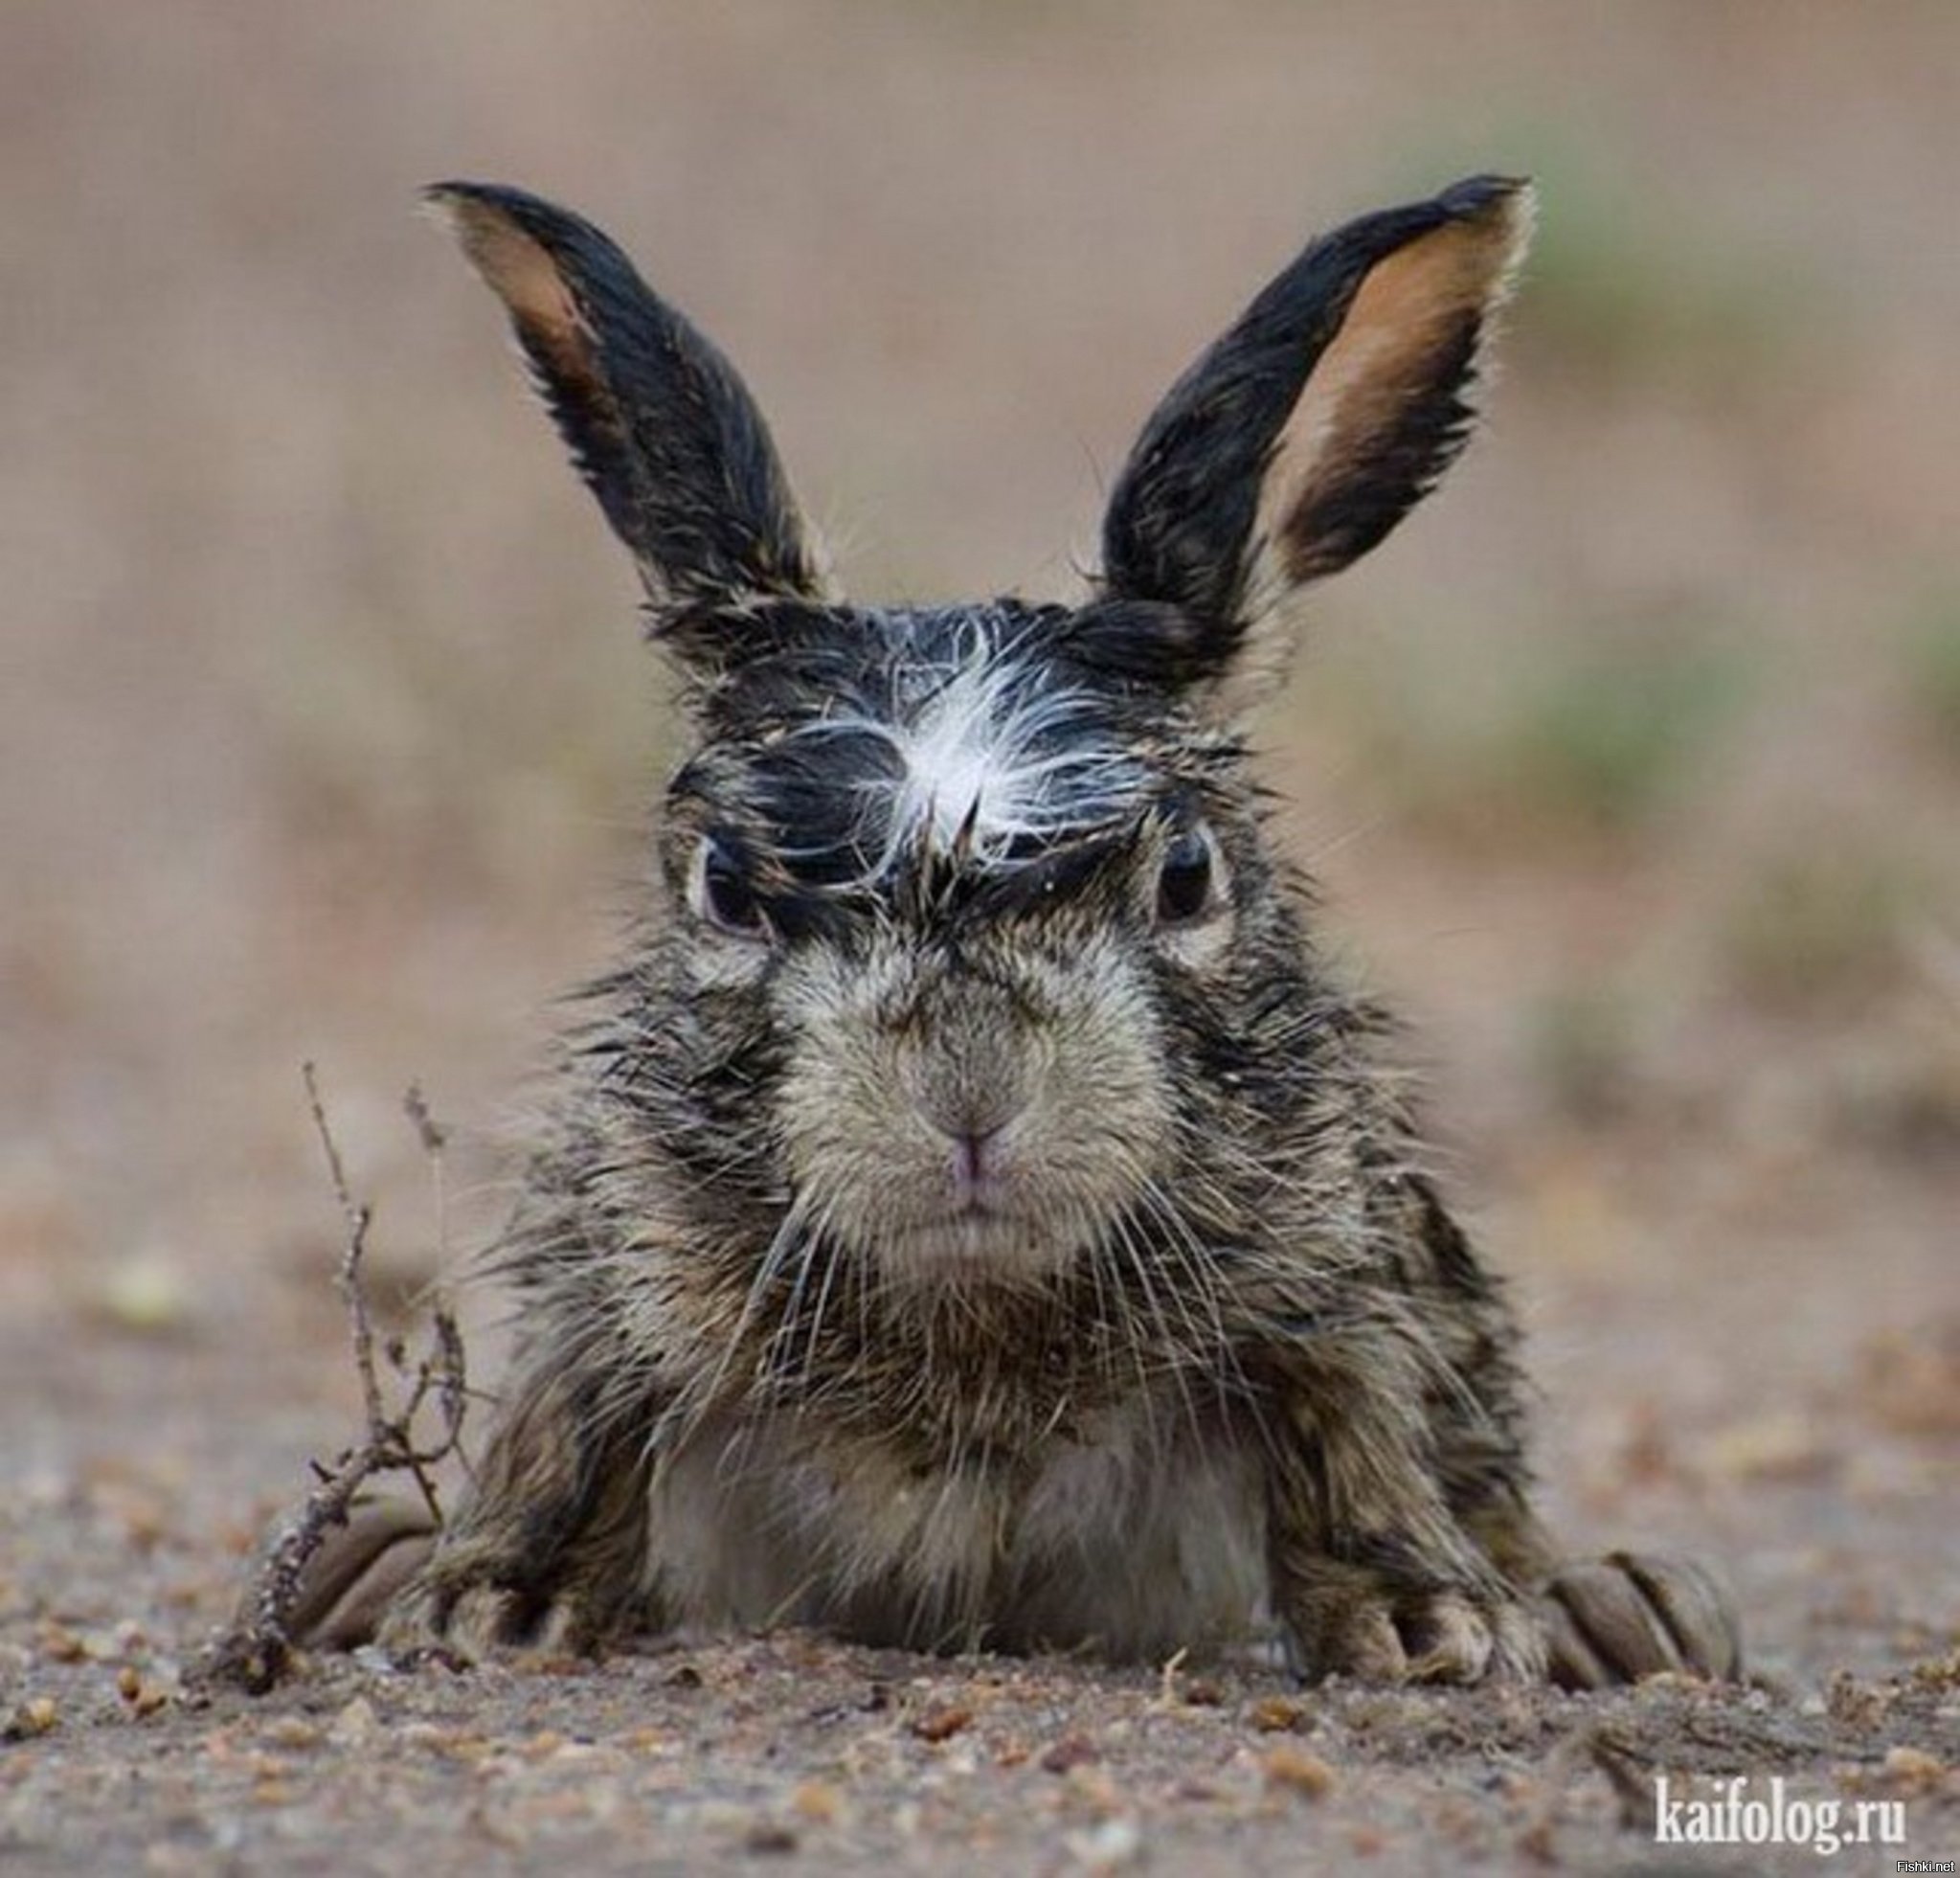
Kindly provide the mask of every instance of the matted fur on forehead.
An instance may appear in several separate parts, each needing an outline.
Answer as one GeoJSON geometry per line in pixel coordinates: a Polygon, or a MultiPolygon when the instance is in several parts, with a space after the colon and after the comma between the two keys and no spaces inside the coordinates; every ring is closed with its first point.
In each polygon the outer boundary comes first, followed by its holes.
{"type": "Polygon", "coordinates": [[[1003,871],[1071,844],[1132,827],[1167,798],[1180,772],[1206,768],[1237,746],[1189,722],[1162,693],[1122,682],[1071,654],[1069,609],[1004,600],[946,609],[773,608],[757,627],[755,655],[727,667],[696,700],[706,742],[675,781],[675,798],[728,821],[724,832],[800,885],[843,888],[873,885],[904,858],[939,856],[983,871],[1003,871]]]}

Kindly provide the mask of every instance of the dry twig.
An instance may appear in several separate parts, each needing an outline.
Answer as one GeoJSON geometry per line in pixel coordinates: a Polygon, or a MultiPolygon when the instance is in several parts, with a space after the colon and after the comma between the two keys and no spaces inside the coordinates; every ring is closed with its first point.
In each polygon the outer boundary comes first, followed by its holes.
{"type": "MultiPolygon", "coordinates": [[[[431,1304],[428,1349],[411,1369],[402,1346],[392,1342],[388,1353],[407,1388],[391,1414],[376,1362],[373,1329],[361,1278],[372,1209],[355,1200],[319,1093],[314,1067],[302,1067],[309,1107],[347,1233],[335,1282],[347,1306],[351,1347],[362,1389],[366,1424],[364,1438],[328,1463],[312,1462],[315,1482],[305,1500],[259,1557],[233,1624],[214,1640],[197,1668],[199,1679],[264,1693],[279,1682],[292,1662],[291,1618],[304,1591],[305,1573],[333,1528],[345,1527],[361,1488],[376,1474],[409,1472],[432,1518],[440,1526],[440,1508],[431,1469],[458,1452],[468,1397],[463,1339],[453,1313],[441,1303],[431,1304]],[[439,1421],[437,1436],[425,1446],[417,1438],[416,1422],[433,1396],[439,1421]]],[[[411,1089],[405,1105],[431,1164],[440,1216],[442,1131],[435,1122],[418,1089],[411,1089]]]]}

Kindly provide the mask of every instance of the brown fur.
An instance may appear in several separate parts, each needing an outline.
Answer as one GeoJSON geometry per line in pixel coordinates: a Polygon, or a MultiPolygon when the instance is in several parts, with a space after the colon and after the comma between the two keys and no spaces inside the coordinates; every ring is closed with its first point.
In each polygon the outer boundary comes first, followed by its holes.
{"type": "Polygon", "coordinates": [[[567,1054],[556,1113],[499,1260],[519,1298],[516,1365],[469,1498],[382,1623],[396,1650],[594,1647],[628,1629],[804,1621],[922,1647],[1090,1645],[1133,1658],[1277,1633],[1302,1672],[1461,1680],[1731,1664],[1725,1616],[1655,1561],[1600,1570],[1546,1618],[1533,1602],[1554,1561],[1531,1510],[1516,1326],[1501,1295],[1443,1207],[1382,1052],[1383,1019],[1340,985],[1310,940],[1307,887],[1270,849],[1243,740],[1220,701],[1244,688],[1301,584],[1366,550],[1460,447],[1481,326],[1505,287],[1528,216],[1520,185],[1476,178],[1430,202],[1363,219],[1308,249],[1164,400],[1113,496],[1103,582],[1085,606],[866,610],[823,602],[805,579],[804,531],[740,381],[594,229],[518,192],[454,184],[440,192],[485,279],[505,299],[586,476],[648,575],[656,631],[687,671],[696,748],[671,784],[649,918],[567,1054]]]}

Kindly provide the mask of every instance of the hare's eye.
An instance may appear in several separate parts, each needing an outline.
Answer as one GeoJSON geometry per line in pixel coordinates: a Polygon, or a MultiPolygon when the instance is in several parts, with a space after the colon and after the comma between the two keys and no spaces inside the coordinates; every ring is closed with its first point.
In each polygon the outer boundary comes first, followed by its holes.
{"type": "Polygon", "coordinates": [[[765,936],[766,928],[760,904],[734,857],[711,837],[706,837],[696,852],[688,894],[691,910],[709,924],[735,937],[757,938],[765,936]]]}
{"type": "Polygon", "coordinates": [[[1160,924],[1179,924],[1193,921],[1210,910],[1213,901],[1215,871],[1213,841],[1207,829],[1200,826],[1185,828],[1174,836],[1165,849],[1158,878],[1156,894],[1156,916],[1160,924]]]}

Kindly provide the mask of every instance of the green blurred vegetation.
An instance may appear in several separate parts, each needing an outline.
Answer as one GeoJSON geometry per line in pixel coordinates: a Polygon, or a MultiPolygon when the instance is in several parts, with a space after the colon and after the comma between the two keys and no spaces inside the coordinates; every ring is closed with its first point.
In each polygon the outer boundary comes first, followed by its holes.
{"type": "Polygon", "coordinates": [[[1466,836],[1513,840],[1519,828],[1613,842],[1653,827],[1690,797],[1750,694],[1748,667],[1704,635],[1573,631],[1537,644],[1510,645],[1469,674],[1454,660],[1447,669],[1380,651],[1337,679],[1333,706],[1413,828],[1456,839],[1466,836]]]}
{"type": "Polygon", "coordinates": [[[1564,1119],[1588,1126],[1604,1125],[1621,1118],[1633,1099],[1637,1069],[1637,1014],[1633,1000],[1619,984],[1581,981],[1560,985],[1523,1006],[1522,1016],[1525,1059],[1534,1081],[1547,1104],[1564,1119]]]}
{"type": "Polygon", "coordinates": [[[1834,845],[1793,848],[1763,859],[1742,882],[1719,937],[1727,978],[1737,990],[1760,1007],[1788,1013],[1844,1007],[1880,990],[1897,977],[1903,961],[1902,937],[1907,920],[1924,902],[1924,888],[1912,871],[1896,853],[1834,845]]]}
{"type": "Polygon", "coordinates": [[[1942,754],[1960,761],[1960,582],[1926,592],[1909,609],[1901,641],[1904,678],[1909,689],[1909,709],[1942,754]]]}

